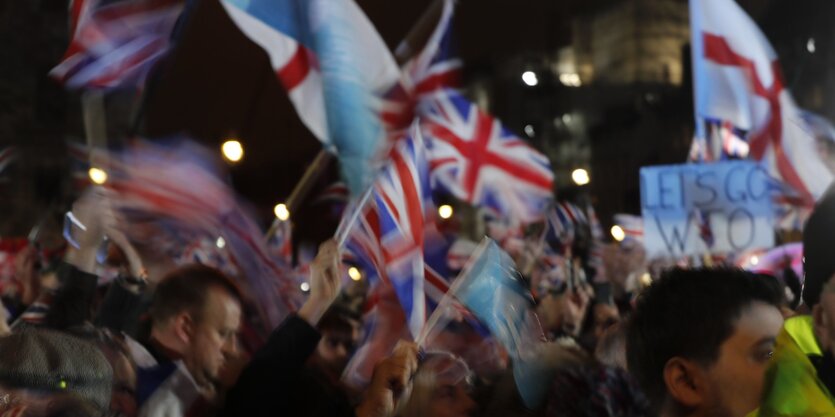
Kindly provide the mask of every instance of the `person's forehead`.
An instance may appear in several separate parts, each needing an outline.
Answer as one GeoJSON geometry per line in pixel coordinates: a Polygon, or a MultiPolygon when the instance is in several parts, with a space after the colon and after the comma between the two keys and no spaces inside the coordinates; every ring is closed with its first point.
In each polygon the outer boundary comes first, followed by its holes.
{"type": "Polygon", "coordinates": [[[225,318],[231,316],[240,316],[241,310],[241,306],[237,298],[224,289],[216,287],[210,287],[208,291],[204,311],[207,317],[211,317],[219,319],[225,318]]]}
{"type": "Polygon", "coordinates": [[[782,328],[783,318],[778,307],[761,302],[754,302],[742,309],[740,315],[735,322],[734,327],[734,331],[731,338],[741,341],[745,340],[755,343],[765,338],[776,338],[782,328]]]}

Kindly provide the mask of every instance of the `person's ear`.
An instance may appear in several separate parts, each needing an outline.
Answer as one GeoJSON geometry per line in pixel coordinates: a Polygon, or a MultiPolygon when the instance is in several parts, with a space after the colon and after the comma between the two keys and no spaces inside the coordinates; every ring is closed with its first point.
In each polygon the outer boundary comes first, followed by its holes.
{"type": "Polygon", "coordinates": [[[822,350],[829,350],[831,343],[830,344],[829,318],[824,309],[821,301],[812,308],[812,313],[814,332],[820,346],[822,350]]]}
{"type": "Polygon", "coordinates": [[[692,361],[678,357],[674,357],[667,362],[664,369],[663,375],[668,394],[674,401],[682,406],[689,408],[697,407],[705,402],[708,388],[705,372],[699,365],[692,361]]]}
{"type": "Polygon", "coordinates": [[[195,324],[191,314],[184,311],[177,315],[175,318],[174,326],[177,337],[182,343],[187,344],[192,343],[193,339],[195,324]]]}

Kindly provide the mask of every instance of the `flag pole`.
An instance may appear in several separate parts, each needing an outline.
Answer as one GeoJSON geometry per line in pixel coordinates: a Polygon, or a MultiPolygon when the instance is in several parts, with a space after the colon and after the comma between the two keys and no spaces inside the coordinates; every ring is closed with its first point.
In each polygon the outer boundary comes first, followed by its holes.
{"type": "Polygon", "coordinates": [[[479,245],[470,257],[464,267],[445,294],[440,302],[421,330],[415,342],[422,349],[426,341],[430,334],[432,328],[436,326],[440,320],[444,311],[449,308],[453,300],[454,296],[465,280],[464,278],[469,274],[475,263],[481,256],[484,252],[492,239],[485,236],[479,244],[479,245]]]}
{"type": "MultiPolygon", "coordinates": [[[[331,153],[323,147],[319,152],[315,158],[307,168],[299,182],[295,186],[285,203],[291,215],[300,203],[307,195],[312,187],[319,178],[333,157],[331,153]]],[[[267,232],[265,236],[265,241],[268,241],[278,229],[282,220],[276,218],[267,232]]]]}
{"type": "Polygon", "coordinates": [[[397,62],[401,66],[414,56],[422,45],[426,43],[432,35],[435,27],[443,12],[444,0],[435,0],[423,14],[395,50],[395,58],[397,62]]]}
{"type": "Polygon", "coordinates": [[[334,236],[337,241],[337,247],[342,250],[349,234],[350,229],[357,220],[362,212],[364,207],[373,193],[374,185],[371,184],[358,202],[349,220],[345,221],[346,217],[343,216],[342,220],[339,225],[334,236]]]}

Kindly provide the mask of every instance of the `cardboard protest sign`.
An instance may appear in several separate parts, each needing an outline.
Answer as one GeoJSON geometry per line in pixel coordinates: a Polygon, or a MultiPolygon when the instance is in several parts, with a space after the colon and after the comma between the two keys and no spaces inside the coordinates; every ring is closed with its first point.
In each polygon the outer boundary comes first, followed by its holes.
{"type": "Polygon", "coordinates": [[[769,175],[763,166],[751,161],[728,161],[709,164],[691,164],[645,167],[640,170],[642,211],[644,222],[644,243],[649,256],[671,256],[675,257],[711,253],[734,253],[752,249],[773,247],[774,243],[769,175]]]}

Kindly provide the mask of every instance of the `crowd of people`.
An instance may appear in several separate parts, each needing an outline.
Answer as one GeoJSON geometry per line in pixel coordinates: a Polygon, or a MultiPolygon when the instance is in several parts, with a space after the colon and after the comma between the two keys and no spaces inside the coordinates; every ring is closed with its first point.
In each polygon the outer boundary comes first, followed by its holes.
{"type": "Polygon", "coordinates": [[[20,252],[15,266],[20,291],[5,295],[0,342],[0,416],[426,416],[740,416],[835,416],[835,294],[835,259],[828,252],[835,244],[835,193],[823,197],[804,230],[805,280],[801,303],[791,301],[792,289],[782,278],[724,267],[668,268],[648,286],[628,289],[614,279],[602,283],[584,279],[583,266],[569,263],[570,271],[527,280],[535,298],[535,311],[547,339],[534,362],[548,374],[545,399],[535,407],[525,406],[509,363],[486,372],[458,351],[426,350],[404,336],[393,350],[376,359],[371,380],[363,386],[346,383],[342,375],[364,338],[363,303],[343,291],[343,259],[336,241],[323,242],[309,269],[309,290],[303,304],[264,339],[256,342],[252,296],[228,273],[197,263],[177,266],[130,240],[95,191],[76,201],[71,212],[75,226],[68,228],[66,253],[55,262],[40,262],[34,246],[20,252]],[[105,282],[99,275],[102,262],[119,270],[116,278],[105,282]]]}

